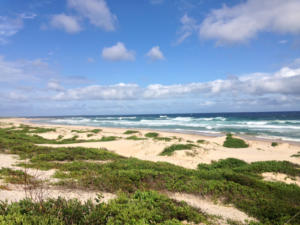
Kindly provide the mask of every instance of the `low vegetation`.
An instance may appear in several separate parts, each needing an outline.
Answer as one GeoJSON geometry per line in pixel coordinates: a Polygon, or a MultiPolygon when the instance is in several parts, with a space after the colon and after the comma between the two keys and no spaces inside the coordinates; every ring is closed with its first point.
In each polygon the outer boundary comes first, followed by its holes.
{"type": "Polygon", "coordinates": [[[129,195],[120,193],[118,198],[107,203],[100,203],[94,204],[90,201],[83,204],[76,200],[65,200],[60,198],[56,200],[51,200],[41,203],[34,203],[29,200],[23,200],[17,203],[8,204],[4,202],[0,203],[0,224],[24,224],[55,225],[59,224],[63,225],[74,224],[86,225],[125,224],[132,225],[141,224],[156,224],[177,225],[182,224],[181,221],[187,221],[193,223],[197,223],[208,224],[208,216],[190,207],[186,204],[182,202],[176,202],[168,198],[153,191],[139,192],[129,195]]]}
{"type": "MultiPolygon", "coordinates": [[[[300,210],[300,189],[298,185],[264,181],[261,174],[265,172],[274,172],[283,173],[292,176],[300,176],[299,166],[285,161],[277,161],[257,162],[249,164],[237,159],[225,159],[209,164],[200,164],[196,170],[188,169],[163,162],[153,162],[140,160],[133,158],[125,158],[104,149],[72,148],[57,148],[43,147],[35,145],[43,140],[30,135],[21,130],[0,129],[0,152],[18,154],[22,159],[30,159],[26,166],[31,168],[48,169],[56,169],[55,177],[62,179],[59,183],[62,187],[86,189],[113,193],[122,192],[117,199],[107,204],[103,203],[95,205],[91,203],[82,204],[75,200],[66,201],[62,199],[46,201],[42,203],[33,203],[28,200],[10,204],[0,202],[0,224],[136,224],[179,224],[183,221],[196,224],[207,223],[208,218],[202,213],[189,207],[185,204],[173,201],[155,192],[181,192],[218,199],[230,204],[259,220],[261,224],[271,225],[276,224],[285,224],[288,220],[292,219],[289,224],[300,224],[300,216],[295,216],[300,210]],[[102,164],[93,162],[92,160],[110,160],[110,163],[102,164]],[[62,164],[56,161],[65,161],[62,164]]],[[[164,154],[170,154],[174,151],[196,147],[194,144],[180,146],[174,145],[164,154]]]]}
{"type": "Polygon", "coordinates": [[[125,139],[129,140],[133,140],[137,141],[142,140],[146,140],[146,138],[136,137],[138,136],[132,135],[134,136],[130,136],[125,139]]]}
{"type": "Polygon", "coordinates": [[[170,146],[165,148],[160,154],[160,155],[165,156],[169,156],[173,154],[175,152],[173,151],[182,150],[189,150],[195,147],[197,147],[196,145],[192,144],[174,144],[170,146]]]}
{"type": "Polygon", "coordinates": [[[105,142],[110,141],[114,141],[118,139],[118,137],[114,136],[104,136],[98,141],[105,142]]]}
{"type": "Polygon", "coordinates": [[[3,182],[14,184],[24,184],[27,182],[31,182],[31,184],[34,180],[33,177],[27,174],[23,171],[19,170],[15,170],[8,168],[4,168],[0,169],[0,179],[2,179],[5,181],[3,182]]]}
{"type": "Polygon", "coordinates": [[[149,132],[145,134],[145,137],[152,138],[156,138],[160,135],[158,133],[154,132],[149,132]]]}
{"type": "Polygon", "coordinates": [[[271,146],[274,147],[278,146],[278,143],[277,142],[273,142],[272,141],[271,146]]]}
{"type": "Polygon", "coordinates": [[[298,152],[298,153],[291,156],[292,157],[300,157],[300,152],[298,152]]]}
{"type": "Polygon", "coordinates": [[[88,131],[96,134],[101,132],[103,130],[99,129],[95,129],[88,131]]]}
{"type": "Polygon", "coordinates": [[[155,137],[154,140],[163,141],[164,141],[168,142],[172,140],[172,138],[166,137],[155,137]]]}
{"type": "Polygon", "coordinates": [[[129,134],[131,134],[140,133],[138,131],[132,130],[128,130],[123,133],[127,135],[129,134]]]}
{"type": "Polygon", "coordinates": [[[198,145],[199,144],[203,144],[207,142],[204,140],[197,140],[198,145]]]}
{"type": "Polygon", "coordinates": [[[250,146],[243,140],[238,138],[235,138],[231,135],[233,134],[227,134],[227,136],[225,142],[223,144],[224,147],[231,148],[246,148],[250,146]]]}

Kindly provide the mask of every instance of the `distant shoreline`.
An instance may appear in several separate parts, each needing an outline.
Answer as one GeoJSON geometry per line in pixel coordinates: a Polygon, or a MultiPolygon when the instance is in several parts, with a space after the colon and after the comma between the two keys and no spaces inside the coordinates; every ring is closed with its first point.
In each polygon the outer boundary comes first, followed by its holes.
{"type": "MultiPolygon", "coordinates": [[[[184,130],[180,130],[164,129],[140,128],[136,127],[116,127],[102,126],[82,125],[60,124],[49,123],[45,122],[43,123],[39,123],[41,120],[53,118],[54,117],[47,117],[43,118],[19,118],[25,121],[27,123],[38,125],[59,126],[63,126],[78,127],[83,128],[81,127],[92,128],[97,128],[104,129],[102,128],[117,129],[135,129],[141,131],[152,131],[168,133],[171,135],[174,134],[186,134],[197,135],[200,137],[220,137],[225,136],[225,134],[230,132],[209,133],[184,130]],[[39,122],[35,122],[35,120],[39,120],[39,122]]],[[[300,146],[300,141],[295,141],[272,138],[267,139],[269,138],[258,137],[253,135],[239,134],[235,134],[235,135],[247,140],[257,141],[270,142],[287,143],[295,145],[300,146]]],[[[14,119],[18,119],[16,118],[11,118],[14,119]]]]}

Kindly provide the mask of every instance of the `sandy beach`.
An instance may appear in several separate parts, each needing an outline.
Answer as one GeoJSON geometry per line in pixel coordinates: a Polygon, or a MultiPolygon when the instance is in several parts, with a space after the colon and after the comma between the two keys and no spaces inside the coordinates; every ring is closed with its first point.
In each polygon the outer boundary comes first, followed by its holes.
{"type": "MultiPolygon", "coordinates": [[[[0,120],[0,124],[1,128],[15,127],[16,130],[21,125],[27,125],[32,127],[51,128],[55,128],[55,131],[40,133],[35,134],[50,140],[65,139],[69,139],[76,136],[78,140],[99,140],[103,137],[114,136],[118,138],[114,141],[100,142],[87,142],[68,144],[40,144],[40,146],[59,147],[73,147],[104,148],[125,157],[131,157],[156,162],[167,162],[172,164],[190,169],[196,169],[199,163],[209,164],[213,161],[217,161],[221,159],[234,158],[246,161],[248,163],[260,161],[288,161],[292,163],[300,165],[300,157],[291,157],[300,151],[300,145],[282,141],[275,147],[271,146],[271,141],[263,140],[251,140],[245,139],[246,143],[249,144],[249,148],[227,148],[222,146],[226,138],[225,135],[216,137],[197,135],[199,134],[187,134],[175,132],[166,132],[154,130],[134,129],[130,129],[138,132],[133,135],[143,140],[132,140],[126,139],[133,134],[125,134],[123,133],[129,129],[119,128],[96,127],[42,124],[33,123],[30,119],[22,118],[8,118],[0,120]],[[193,143],[196,147],[191,149],[176,151],[171,156],[163,156],[159,154],[167,147],[173,144],[188,144],[193,143]],[[157,132],[161,138],[170,138],[169,142],[152,138],[144,138],[148,132],[157,132]],[[95,129],[100,129],[101,131],[91,135],[91,131],[95,129]]],[[[207,213],[220,216],[226,219],[231,219],[239,221],[250,220],[256,220],[230,205],[223,205],[221,202],[217,203],[207,198],[203,198],[195,195],[180,193],[166,193],[169,197],[180,201],[184,201],[194,207],[198,208],[207,213]]],[[[50,185],[47,190],[46,197],[56,197],[60,196],[68,199],[75,198],[85,201],[89,199],[95,200],[97,192],[90,191],[61,189],[50,185]]],[[[0,200],[17,201],[26,197],[26,193],[21,185],[8,185],[6,190],[1,190],[0,200]]],[[[263,180],[274,182],[283,182],[289,184],[295,184],[300,186],[300,177],[292,177],[279,173],[262,173],[263,180]]],[[[17,155],[0,154],[0,166],[4,168],[23,169],[15,165],[20,162],[17,155]]],[[[39,170],[29,169],[26,173],[36,176],[49,183],[58,181],[52,177],[56,170],[43,171],[39,170]]],[[[115,193],[102,193],[106,202],[116,197],[115,193]]],[[[220,220],[218,224],[226,224],[226,222],[220,220]]]]}
{"type": "MultiPolygon", "coordinates": [[[[227,148],[223,147],[223,143],[226,137],[225,135],[219,137],[203,136],[196,134],[187,134],[175,132],[154,131],[159,133],[159,137],[170,137],[172,141],[161,141],[149,138],[142,140],[131,140],[125,139],[131,135],[125,135],[124,132],[129,129],[119,128],[95,127],[81,126],[59,125],[40,124],[32,123],[30,119],[22,118],[13,118],[11,119],[1,119],[2,124],[9,124],[16,126],[23,124],[31,126],[47,128],[56,128],[56,131],[38,134],[44,138],[49,139],[56,139],[60,136],[64,139],[71,138],[75,136],[82,140],[99,139],[104,136],[115,136],[119,137],[117,140],[108,142],[89,142],[70,144],[47,144],[47,146],[56,147],[76,147],[105,148],[118,154],[127,157],[134,157],[143,160],[168,162],[186,168],[195,169],[199,163],[210,163],[221,159],[232,158],[243,160],[249,163],[259,161],[268,161],[272,160],[283,161],[288,161],[300,165],[300,158],[291,156],[300,152],[300,145],[288,142],[281,142],[275,147],[271,146],[272,141],[264,140],[246,140],[250,147],[243,149],[227,148]],[[165,147],[175,144],[197,143],[198,140],[204,140],[204,143],[198,144],[200,146],[191,150],[176,151],[172,156],[159,156],[165,147]],[[74,132],[74,130],[85,131],[93,130],[94,129],[101,129],[102,131],[89,137],[86,133],[82,133],[74,132]]],[[[153,132],[153,130],[133,129],[139,132],[135,134],[138,137],[142,137],[149,132],[153,132]]]]}

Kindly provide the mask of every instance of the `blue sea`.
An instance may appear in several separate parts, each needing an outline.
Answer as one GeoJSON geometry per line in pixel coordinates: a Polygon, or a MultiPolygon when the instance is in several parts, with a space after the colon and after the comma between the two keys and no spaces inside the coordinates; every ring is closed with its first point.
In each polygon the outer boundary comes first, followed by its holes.
{"type": "Polygon", "coordinates": [[[80,116],[50,117],[37,119],[35,122],[40,122],[53,124],[70,125],[80,125],[108,127],[135,128],[142,128],[190,133],[197,133],[211,135],[216,135],[228,132],[243,135],[247,135],[260,138],[271,139],[277,139],[300,142],[300,112],[252,112],[250,113],[203,113],[181,114],[164,114],[142,115],[134,115],[80,116]]]}

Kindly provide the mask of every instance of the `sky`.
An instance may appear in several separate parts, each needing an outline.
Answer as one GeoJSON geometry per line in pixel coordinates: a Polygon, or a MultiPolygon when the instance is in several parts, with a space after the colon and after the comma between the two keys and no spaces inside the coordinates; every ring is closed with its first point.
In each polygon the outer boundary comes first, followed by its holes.
{"type": "Polygon", "coordinates": [[[0,0],[0,116],[39,116],[133,114],[231,112],[274,111],[296,111],[300,109],[300,0],[129,0],[0,0]]]}

